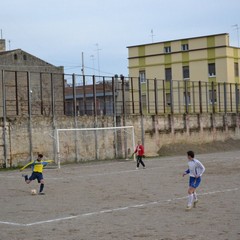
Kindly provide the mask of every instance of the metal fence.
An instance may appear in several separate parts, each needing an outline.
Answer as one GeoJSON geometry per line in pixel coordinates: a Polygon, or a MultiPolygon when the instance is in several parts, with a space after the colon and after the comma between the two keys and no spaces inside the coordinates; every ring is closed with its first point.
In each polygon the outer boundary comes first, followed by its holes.
{"type": "Polygon", "coordinates": [[[144,115],[173,114],[224,112],[239,113],[240,99],[239,95],[240,83],[235,83],[197,82],[185,81],[170,81],[155,79],[147,79],[143,81],[139,78],[135,78],[100,76],[90,76],[86,75],[31,72],[2,71],[0,85],[1,102],[0,106],[2,116],[9,117],[13,116],[32,115],[54,116],[63,115],[73,116],[92,115],[96,116],[101,115],[120,116],[128,114],[144,115]]]}

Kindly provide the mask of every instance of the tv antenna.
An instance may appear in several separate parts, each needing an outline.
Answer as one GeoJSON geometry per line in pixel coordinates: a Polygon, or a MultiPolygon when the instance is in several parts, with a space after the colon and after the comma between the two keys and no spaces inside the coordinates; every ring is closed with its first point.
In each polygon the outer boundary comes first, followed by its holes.
{"type": "Polygon", "coordinates": [[[237,31],[237,35],[238,49],[240,47],[239,42],[239,28],[238,24],[233,25],[231,26],[235,28],[234,29],[237,31]]]}
{"type": "Polygon", "coordinates": [[[154,37],[155,35],[153,33],[153,29],[151,29],[151,34],[152,44],[154,41],[154,37]]]}

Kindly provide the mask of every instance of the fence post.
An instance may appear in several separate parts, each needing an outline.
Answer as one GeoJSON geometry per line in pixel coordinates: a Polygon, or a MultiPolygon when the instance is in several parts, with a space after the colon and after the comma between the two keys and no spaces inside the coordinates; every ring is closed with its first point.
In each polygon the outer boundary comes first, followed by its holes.
{"type": "Polygon", "coordinates": [[[103,98],[104,104],[103,115],[106,116],[106,88],[105,77],[103,77],[103,96],[104,94],[103,98]]]}
{"type": "Polygon", "coordinates": [[[163,105],[164,115],[166,112],[166,101],[165,96],[166,98],[165,94],[166,96],[165,89],[165,80],[162,80],[163,90],[163,105]]]}
{"type": "Polygon", "coordinates": [[[188,94],[187,83],[185,79],[184,84],[185,98],[185,113],[188,114],[188,94]]]}
{"type": "Polygon", "coordinates": [[[87,110],[86,95],[86,82],[85,75],[83,75],[83,101],[84,111],[83,109],[84,115],[87,115],[87,110]]]}
{"type": "Polygon", "coordinates": [[[198,82],[199,90],[199,111],[201,115],[203,111],[202,106],[202,88],[201,81],[198,82]]]}
{"type": "Polygon", "coordinates": [[[125,108],[126,110],[125,101],[125,88],[124,77],[125,76],[121,75],[120,76],[122,88],[122,106],[123,122],[123,126],[125,126],[126,122],[126,115],[125,108]]]}
{"type": "Polygon", "coordinates": [[[155,114],[158,115],[158,94],[157,87],[158,89],[157,80],[155,77],[154,82],[154,92],[155,106],[155,114]]]}
{"type": "Polygon", "coordinates": [[[130,78],[131,84],[131,88],[130,86],[131,91],[132,103],[132,113],[135,114],[135,108],[134,105],[135,107],[134,100],[134,94],[133,90],[134,92],[133,85],[133,78],[132,77],[130,78]]]}
{"type": "Polygon", "coordinates": [[[28,123],[29,131],[29,145],[30,157],[31,161],[33,158],[33,154],[32,149],[33,151],[32,134],[32,97],[31,80],[30,73],[28,70],[27,75],[27,83],[28,99],[28,113],[29,125],[28,123]]]}
{"type": "Polygon", "coordinates": [[[211,84],[211,88],[212,92],[211,96],[212,100],[211,98],[212,106],[212,112],[214,115],[215,111],[215,96],[214,92],[215,94],[214,87],[214,83],[212,80],[211,84]]]}
{"type": "Polygon", "coordinates": [[[3,110],[3,149],[4,155],[3,164],[3,168],[6,168],[7,166],[7,147],[6,130],[7,130],[6,127],[6,121],[7,123],[6,116],[7,113],[6,108],[6,97],[5,80],[5,73],[3,69],[2,71],[2,94],[3,110]]]}
{"type": "Polygon", "coordinates": [[[225,115],[227,111],[227,95],[226,86],[226,82],[224,82],[224,111],[225,115]]]}
{"type": "Polygon", "coordinates": [[[239,94],[240,94],[238,87],[238,85],[239,84],[235,83],[235,94],[236,98],[235,96],[236,106],[236,113],[240,112],[239,111],[238,108],[239,110],[239,96],[240,98],[239,94]]]}
{"type": "Polygon", "coordinates": [[[149,79],[146,79],[147,85],[147,92],[146,90],[147,94],[147,106],[148,114],[150,114],[151,113],[150,104],[149,88],[149,79]]]}
{"type": "Polygon", "coordinates": [[[224,120],[225,131],[228,131],[228,127],[227,114],[227,89],[226,82],[224,82],[224,117],[223,122],[224,120]]]}
{"type": "Polygon", "coordinates": [[[229,83],[230,85],[229,84],[230,88],[230,107],[231,113],[233,108],[232,97],[232,83],[229,83]]]}
{"type": "Polygon", "coordinates": [[[139,111],[141,119],[141,140],[144,146],[144,135],[145,129],[144,131],[143,117],[142,102],[142,92],[141,85],[141,81],[140,77],[138,77],[138,81],[139,93],[139,111]]]}
{"type": "Polygon", "coordinates": [[[173,81],[171,78],[170,83],[170,98],[171,106],[170,104],[171,108],[171,114],[175,113],[174,112],[174,104],[173,100],[174,102],[173,95],[173,81]]]}

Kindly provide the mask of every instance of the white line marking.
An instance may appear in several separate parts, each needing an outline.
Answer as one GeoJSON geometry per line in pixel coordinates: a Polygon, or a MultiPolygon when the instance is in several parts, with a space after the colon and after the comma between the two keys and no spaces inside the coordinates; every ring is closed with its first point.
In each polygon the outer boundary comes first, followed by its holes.
{"type": "MultiPolygon", "coordinates": [[[[91,216],[114,212],[127,210],[131,208],[137,208],[146,207],[151,205],[160,204],[167,202],[171,202],[179,200],[185,199],[188,197],[186,196],[182,197],[179,197],[171,199],[151,202],[133,205],[122,207],[110,209],[102,210],[94,212],[80,214],[78,215],[65,217],[48,220],[35,222],[31,223],[27,223],[25,224],[12,222],[0,221],[0,225],[1,224],[16,226],[20,226],[25,227],[50,223],[61,221],[74,219],[78,218],[91,216]]],[[[216,194],[219,193],[224,193],[233,191],[237,191],[240,189],[238,188],[234,188],[232,189],[228,189],[215,191],[198,194],[199,196],[216,194]]]]}

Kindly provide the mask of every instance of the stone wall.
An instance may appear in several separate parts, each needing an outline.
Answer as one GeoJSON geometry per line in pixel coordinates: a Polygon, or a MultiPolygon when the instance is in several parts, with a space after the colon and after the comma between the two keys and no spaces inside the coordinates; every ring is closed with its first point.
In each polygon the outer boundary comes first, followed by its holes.
{"type": "MultiPolygon", "coordinates": [[[[161,146],[178,143],[194,143],[198,144],[221,140],[223,141],[230,138],[240,139],[240,134],[239,130],[240,114],[201,114],[192,114],[190,115],[169,115],[147,116],[128,116],[124,118],[119,118],[114,121],[113,117],[102,116],[97,118],[92,116],[66,117],[52,117],[34,116],[30,119],[26,117],[20,117],[7,120],[5,131],[2,127],[0,130],[1,137],[0,147],[0,163],[2,166],[5,162],[5,155],[7,159],[7,166],[14,166],[21,165],[33,157],[39,152],[43,153],[48,159],[54,159],[57,163],[58,159],[56,136],[54,129],[59,128],[69,129],[70,128],[76,128],[113,127],[115,121],[118,126],[122,126],[124,121],[126,126],[134,126],[135,136],[135,141],[142,140],[145,146],[147,156],[157,156],[161,151],[161,146]]],[[[127,158],[129,153],[132,153],[133,149],[131,141],[131,133],[118,133],[116,139],[109,133],[102,133],[97,136],[90,132],[79,135],[74,132],[70,133],[66,132],[61,135],[61,155],[60,157],[62,162],[73,162],[93,160],[98,159],[123,158],[127,158]],[[114,148],[117,148],[117,158],[114,154],[114,148]],[[117,141],[117,147],[112,145],[117,141]]],[[[4,126],[2,121],[1,126],[4,126]]]]}

